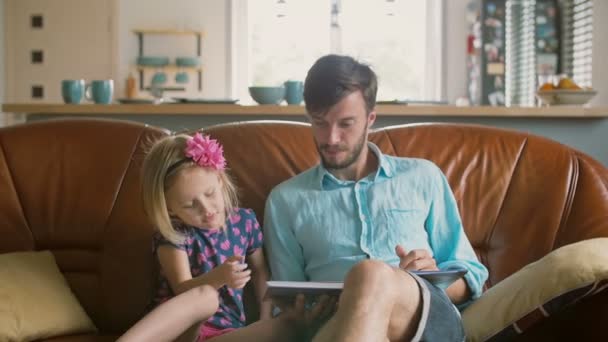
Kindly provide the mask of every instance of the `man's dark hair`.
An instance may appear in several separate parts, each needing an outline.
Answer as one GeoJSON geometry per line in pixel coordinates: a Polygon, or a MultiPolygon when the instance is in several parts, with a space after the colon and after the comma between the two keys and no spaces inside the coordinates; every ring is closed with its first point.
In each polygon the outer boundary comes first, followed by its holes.
{"type": "Polygon", "coordinates": [[[334,105],[346,96],[356,91],[361,91],[366,105],[367,115],[371,112],[375,106],[377,91],[377,79],[375,74],[368,65],[359,62],[349,56],[344,56],[332,54],[321,57],[315,63],[308,72],[305,82],[304,89],[304,99],[308,113],[312,115],[323,115],[334,105]]]}

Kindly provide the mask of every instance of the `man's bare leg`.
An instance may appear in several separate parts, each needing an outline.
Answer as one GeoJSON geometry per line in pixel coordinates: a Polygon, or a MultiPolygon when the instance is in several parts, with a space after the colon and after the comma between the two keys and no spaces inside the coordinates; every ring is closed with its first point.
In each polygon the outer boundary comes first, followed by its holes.
{"type": "Polygon", "coordinates": [[[227,334],[212,338],[212,342],[240,342],[249,340],[253,340],[257,342],[272,342],[295,341],[301,336],[301,331],[295,322],[290,319],[279,316],[272,319],[258,321],[245,327],[237,329],[227,334]]]}
{"type": "Polygon", "coordinates": [[[353,267],[346,277],[337,312],[319,332],[315,337],[314,341],[318,342],[325,341],[408,341],[415,335],[420,319],[422,305],[419,286],[414,278],[406,272],[392,267],[381,261],[366,260],[353,267]]]}

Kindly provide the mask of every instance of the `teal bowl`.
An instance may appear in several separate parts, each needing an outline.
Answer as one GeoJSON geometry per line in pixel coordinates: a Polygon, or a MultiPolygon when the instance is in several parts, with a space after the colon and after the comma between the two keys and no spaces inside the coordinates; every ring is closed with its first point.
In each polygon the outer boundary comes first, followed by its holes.
{"type": "Polygon", "coordinates": [[[196,57],[176,57],[175,62],[176,66],[187,67],[196,67],[200,65],[200,58],[196,57]]]}
{"type": "Polygon", "coordinates": [[[137,64],[140,66],[161,67],[167,66],[169,63],[169,57],[163,56],[138,56],[137,59],[137,64]]]}
{"type": "Polygon", "coordinates": [[[184,84],[189,82],[189,77],[188,73],[184,72],[179,72],[175,74],[175,82],[179,84],[184,84]]]}
{"type": "Polygon", "coordinates": [[[164,72],[160,71],[158,72],[157,72],[152,76],[151,83],[155,85],[159,85],[163,84],[167,82],[167,76],[164,72]]]}
{"type": "Polygon", "coordinates": [[[252,98],[259,104],[279,104],[284,99],[285,95],[285,87],[283,86],[274,87],[264,86],[249,86],[249,92],[252,98]]]}

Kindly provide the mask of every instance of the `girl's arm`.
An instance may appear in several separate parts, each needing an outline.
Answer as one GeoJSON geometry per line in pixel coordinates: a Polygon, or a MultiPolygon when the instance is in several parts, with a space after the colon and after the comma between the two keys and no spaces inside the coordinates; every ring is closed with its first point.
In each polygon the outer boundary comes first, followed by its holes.
{"type": "Polygon", "coordinates": [[[188,257],[185,251],[166,245],[158,246],[158,256],[161,267],[173,291],[176,295],[184,292],[190,289],[203,285],[210,285],[216,290],[225,285],[238,288],[245,285],[249,278],[250,270],[245,270],[248,265],[240,263],[236,260],[230,260],[208,272],[194,278],[192,277],[188,257]]]}
{"type": "Polygon", "coordinates": [[[189,261],[186,252],[168,245],[163,245],[158,247],[158,258],[163,272],[168,280],[173,291],[176,295],[184,292],[192,288],[202,285],[210,285],[216,290],[223,286],[219,277],[214,276],[213,272],[209,272],[193,279],[190,269],[189,261]]]}
{"type": "Polygon", "coordinates": [[[262,248],[259,248],[247,257],[247,262],[250,266],[252,273],[252,279],[255,293],[260,310],[260,320],[269,319],[271,318],[272,304],[272,300],[264,300],[264,296],[267,288],[267,281],[269,278],[269,273],[262,248]]]}

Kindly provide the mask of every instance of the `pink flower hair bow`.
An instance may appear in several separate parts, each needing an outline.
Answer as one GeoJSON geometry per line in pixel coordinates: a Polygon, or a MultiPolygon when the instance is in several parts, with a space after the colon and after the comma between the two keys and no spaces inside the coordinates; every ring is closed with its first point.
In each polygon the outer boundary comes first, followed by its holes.
{"type": "Polygon", "coordinates": [[[187,140],[187,145],[185,151],[186,157],[190,158],[200,166],[213,168],[217,170],[224,170],[226,166],[226,161],[223,155],[223,147],[218,143],[216,139],[212,139],[207,135],[204,136],[197,132],[193,137],[187,140]]]}

